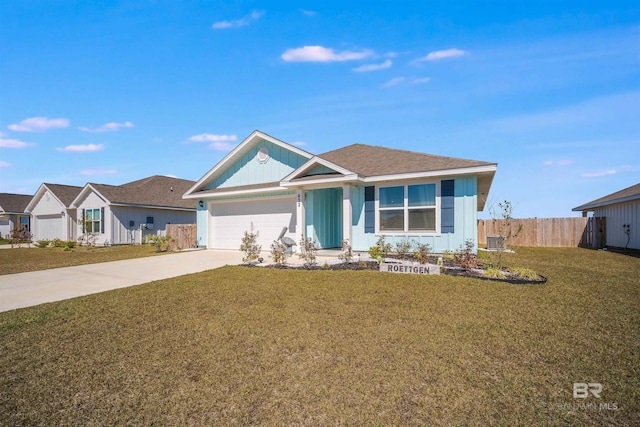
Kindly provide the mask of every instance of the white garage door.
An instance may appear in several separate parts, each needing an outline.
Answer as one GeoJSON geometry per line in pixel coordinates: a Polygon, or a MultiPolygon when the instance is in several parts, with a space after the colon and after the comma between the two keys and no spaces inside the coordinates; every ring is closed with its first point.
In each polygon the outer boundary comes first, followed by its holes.
{"type": "Polygon", "coordinates": [[[65,238],[63,235],[63,219],[61,215],[48,215],[44,216],[40,216],[36,217],[37,225],[36,235],[33,237],[37,240],[51,240],[57,238],[65,240],[65,238]]]}
{"type": "Polygon", "coordinates": [[[226,203],[213,203],[212,208],[209,242],[211,248],[218,249],[239,249],[244,232],[250,229],[251,223],[253,223],[255,231],[259,232],[258,243],[262,245],[263,257],[268,253],[271,243],[277,238],[284,227],[289,228],[286,235],[297,241],[299,240],[296,224],[296,202],[295,198],[254,201],[245,201],[226,203]]]}

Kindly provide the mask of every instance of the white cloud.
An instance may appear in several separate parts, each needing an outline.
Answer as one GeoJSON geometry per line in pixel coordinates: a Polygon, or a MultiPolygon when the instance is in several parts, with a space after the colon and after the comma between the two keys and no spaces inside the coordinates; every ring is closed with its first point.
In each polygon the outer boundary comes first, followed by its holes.
{"type": "Polygon", "coordinates": [[[251,14],[240,19],[227,21],[220,21],[216,22],[212,25],[212,29],[217,29],[215,30],[223,29],[236,28],[250,25],[252,22],[257,21],[260,17],[264,15],[264,12],[254,10],[251,14]]]}
{"type": "Polygon", "coordinates": [[[393,78],[384,84],[383,87],[386,88],[398,85],[406,80],[405,77],[397,77],[393,78]]]}
{"type": "Polygon", "coordinates": [[[431,80],[429,77],[426,77],[422,78],[414,78],[409,82],[414,85],[419,84],[423,84],[427,83],[431,80]]]}
{"type": "Polygon", "coordinates": [[[378,64],[368,64],[360,66],[356,68],[353,68],[352,71],[359,72],[367,72],[380,70],[389,68],[393,65],[391,60],[387,60],[382,63],[378,64]]]}
{"type": "Polygon", "coordinates": [[[98,127],[93,129],[86,127],[79,127],[79,130],[86,132],[94,133],[98,133],[116,131],[122,128],[130,128],[135,126],[132,122],[127,121],[123,123],[110,122],[98,127]]]}
{"type": "Polygon", "coordinates": [[[300,147],[308,145],[307,144],[307,142],[301,141],[295,141],[297,142],[292,142],[292,145],[300,147]]]}
{"type": "Polygon", "coordinates": [[[112,169],[97,168],[95,169],[87,169],[80,172],[79,171],[79,175],[84,176],[91,176],[108,175],[112,175],[117,174],[117,171],[112,169]]]}
{"type": "Polygon", "coordinates": [[[544,165],[549,166],[567,166],[572,164],[574,162],[571,160],[549,160],[544,162],[544,165]]]}
{"type": "Polygon", "coordinates": [[[455,48],[450,49],[431,52],[425,56],[418,59],[419,62],[426,61],[431,61],[438,60],[446,58],[450,58],[464,55],[468,52],[455,48]]]}
{"type": "Polygon", "coordinates": [[[0,148],[12,148],[19,149],[24,148],[35,145],[34,143],[30,143],[22,141],[15,139],[6,139],[0,138],[0,148]]]}
{"type": "Polygon", "coordinates": [[[62,118],[50,119],[46,117],[32,117],[24,120],[16,124],[12,124],[8,126],[9,129],[18,132],[42,132],[49,129],[60,128],[66,128],[70,123],[68,119],[62,118]]]}
{"type": "Polygon", "coordinates": [[[309,10],[306,10],[302,9],[301,11],[304,15],[309,16],[314,16],[318,13],[317,12],[309,10]]]}
{"type": "Polygon", "coordinates": [[[104,144],[90,144],[86,145],[71,145],[61,148],[57,148],[58,151],[67,152],[91,152],[100,151],[105,148],[104,144]]]}
{"type": "Polygon", "coordinates": [[[209,145],[209,148],[213,149],[217,151],[229,151],[235,147],[235,144],[233,144],[226,142],[214,142],[209,145]]]}
{"type": "Polygon", "coordinates": [[[11,164],[3,161],[0,161],[0,168],[6,168],[11,166],[11,164]]]}
{"type": "Polygon", "coordinates": [[[340,62],[363,59],[373,55],[373,51],[369,50],[353,51],[348,50],[337,52],[332,49],[321,46],[305,46],[300,48],[287,49],[281,56],[284,61],[291,62],[340,62]]]}
{"type": "Polygon", "coordinates": [[[615,174],[618,172],[614,169],[610,169],[610,170],[599,171],[583,173],[582,177],[592,178],[590,177],[601,177],[615,174]]]}
{"type": "Polygon", "coordinates": [[[236,135],[220,135],[214,134],[204,133],[202,134],[196,135],[188,138],[188,141],[195,142],[210,142],[214,143],[225,142],[230,142],[238,140],[236,135]]]}

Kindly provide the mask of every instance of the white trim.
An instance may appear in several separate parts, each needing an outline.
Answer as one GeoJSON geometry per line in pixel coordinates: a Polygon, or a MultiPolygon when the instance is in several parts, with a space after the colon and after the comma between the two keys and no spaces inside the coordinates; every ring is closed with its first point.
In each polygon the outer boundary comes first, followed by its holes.
{"type": "Polygon", "coordinates": [[[241,190],[219,191],[214,192],[216,193],[210,193],[202,192],[197,194],[185,195],[184,194],[183,199],[209,199],[219,197],[223,197],[239,195],[246,195],[267,192],[281,192],[287,190],[287,188],[279,186],[277,187],[271,187],[241,190]]]}
{"type": "Polygon", "coordinates": [[[285,181],[281,181],[280,184],[283,187],[287,187],[295,188],[299,187],[316,186],[326,184],[338,184],[358,181],[362,181],[360,177],[356,174],[352,174],[348,175],[343,175],[336,177],[328,178],[310,179],[306,179],[303,181],[295,182],[285,181]]]}
{"type": "Polygon", "coordinates": [[[78,203],[80,202],[87,192],[91,191],[93,192],[106,204],[110,204],[110,201],[103,195],[92,186],[91,183],[87,183],[84,187],[72,202],[71,201],[70,207],[78,209],[79,207],[78,203]]]}
{"type": "Polygon", "coordinates": [[[403,180],[438,177],[442,176],[443,177],[453,175],[469,175],[490,172],[494,172],[498,169],[496,165],[491,165],[487,166],[481,166],[462,168],[451,169],[431,171],[408,173],[373,176],[363,178],[362,181],[366,183],[371,182],[384,181],[403,180]]]}
{"type": "Polygon", "coordinates": [[[259,198],[233,199],[218,200],[210,199],[206,199],[207,207],[210,205],[230,203],[235,203],[254,202],[270,200],[287,199],[296,200],[296,194],[282,194],[276,195],[263,197],[259,198]]]}
{"type": "Polygon", "coordinates": [[[264,140],[274,144],[307,158],[313,158],[312,154],[270,136],[258,130],[255,130],[221,160],[188,190],[184,193],[183,198],[187,198],[191,196],[203,186],[232,160],[248,146],[252,145],[258,142],[258,140],[264,140]]]}
{"type": "Polygon", "coordinates": [[[317,156],[313,156],[313,157],[281,180],[284,183],[288,183],[298,175],[310,170],[313,166],[318,164],[334,170],[342,175],[347,176],[358,175],[353,172],[317,156]]]}
{"type": "MultiPolygon", "coordinates": [[[[382,234],[392,236],[441,236],[441,185],[440,181],[404,182],[392,183],[388,186],[375,186],[375,235],[382,234]],[[408,202],[408,186],[413,185],[422,185],[425,184],[431,184],[435,185],[436,194],[435,195],[435,207],[427,206],[428,209],[435,208],[435,230],[408,230],[408,213],[409,209],[408,202]],[[402,207],[392,208],[383,208],[383,210],[403,210],[404,218],[404,230],[380,230],[380,217],[379,194],[380,188],[395,187],[404,187],[404,203],[402,207]]],[[[421,207],[414,207],[415,210],[421,207]]]]}

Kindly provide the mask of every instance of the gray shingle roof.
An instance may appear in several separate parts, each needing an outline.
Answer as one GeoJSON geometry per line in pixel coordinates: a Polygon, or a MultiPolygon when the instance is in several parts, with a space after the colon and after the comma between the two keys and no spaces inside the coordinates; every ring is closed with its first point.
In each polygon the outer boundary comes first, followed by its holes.
{"type": "Polygon", "coordinates": [[[195,201],[186,199],[182,199],[182,195],[196,182],[187,180],[164,176],[156,175],[150,177],[117,186],[91,183],[91,186],[108,199],[110,203],[115,204],[142,205],[148,206],[167,207],[195,209],[195,201]]]}
{"type": "Polygon", "coordinates": [[[639,183],[619,191],[615,192],[574,208],[573,211],[583,211],[590,210],[594,208],[640,198],[640,183],[639,183]]]}
{"type": "Polygon", "coordinates": [[[6,193],[0,193],[0,212],[16,214],[25,212],[25,209],[31,200],[33,196],[29,195],[6,193]]]}
{"type": "Polygon", "coordinates": [[[77,196],[81,191],[84,187],[58,184],[45,183],[46,187],[66,206],[64,207],[70,207],[71,203],[77,196]]]}
{"type": "Polygon", "coordinates": [[[365,177],[420,172],[436,171],[479,166],[496,165],[495,163],[434,155],[362,144],[354,144],[349,146],[318,155],[321,158],[365,177]]]}

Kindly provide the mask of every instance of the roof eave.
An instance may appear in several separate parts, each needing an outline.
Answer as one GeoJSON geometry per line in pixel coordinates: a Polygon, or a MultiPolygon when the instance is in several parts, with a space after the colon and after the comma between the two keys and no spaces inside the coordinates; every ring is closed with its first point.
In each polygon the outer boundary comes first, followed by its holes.
{"type": "Polygon", "coordinates": [[[622,203],[636,200],[640,199],[640,194],[630,196],[602,202],[596,203],[591,202],[577,207],[572,209],[572,211],[577,212],[591,211],[597,208],[608,206],[614,204],[622,203]]]}
{"type": "Polygon", "coordinates": [[[196,192],[202,189],[203,186],[232,159],[239,153],[243,151],[247,145],[252,144],[257,137],[289,150],[306,158],[313,158],[312,154],[292,145],[286,143],[258,130],[255,130],[222,159],[188,190],[184,193],[183,198],[188,198],[196,192]]]}
{"type": "Polygon", "coordinates": [[[243,195],[247,195],[263,193],[268,192],[280,192],[286,190],[286,188],[279,186],[272,187],[265,187],[261,188],[240,190],[218,191],[214,193],[210,192],[208,193],[205,191],[195,194],[184,195],[183,198],[186,199],[210,199],[214,198],[234,196],[243,195]]]}
{"type": "Polygon", "coordinates": [[[483,173],[494,173],[497,169],[497,164],[491,164],[487,165],[475,166],[450,169],[416,172],[371,176],[366,177],[362,180],[365,182],[390,181],[432,177],[462,175],[469,175],[483,173]]]}

